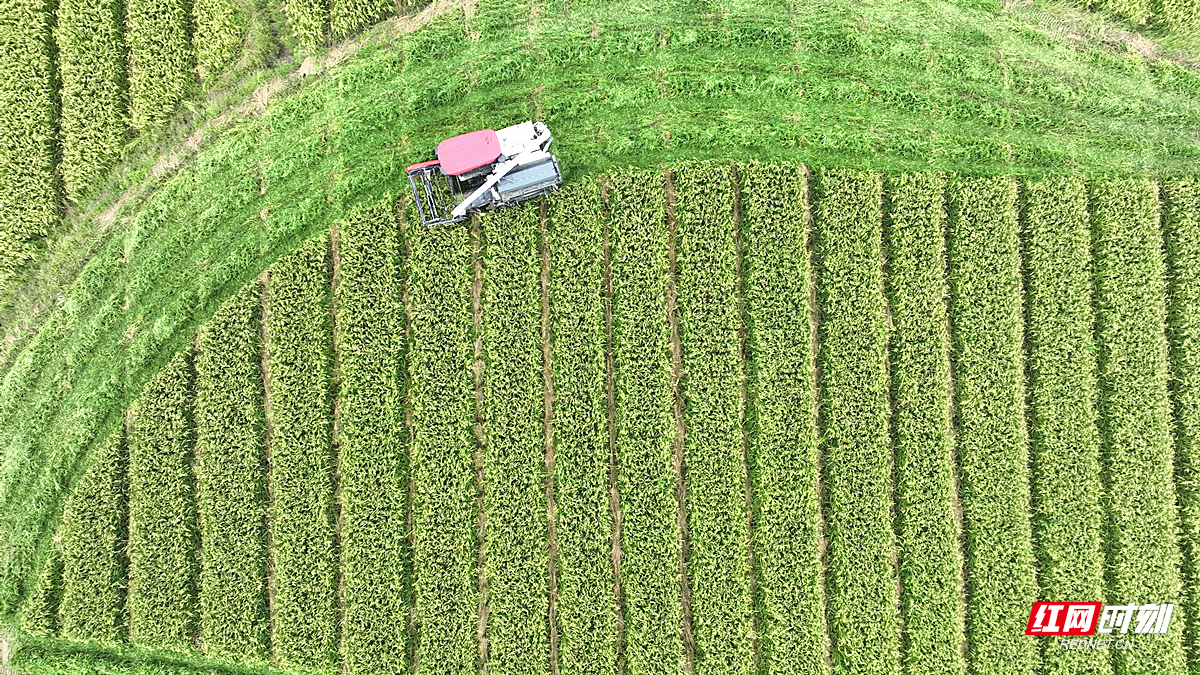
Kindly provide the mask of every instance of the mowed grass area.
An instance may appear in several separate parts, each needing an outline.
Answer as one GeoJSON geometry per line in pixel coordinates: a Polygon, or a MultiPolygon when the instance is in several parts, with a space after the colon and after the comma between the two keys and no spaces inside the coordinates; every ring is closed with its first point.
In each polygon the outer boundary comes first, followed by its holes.
{"type": "Polygon", "coordinates": [[[1175,499],[1191,508],[1193,465],[1188,386],[1169,387],[1165,372],[1189,374],[1191,287],[1183,263],[1196,235],[1192,181],[1103,177],[1025,180],[688,160],[662,171],[626,170],[569,186],[548,200],[476,218],[466,226],[428,232],[415,225],[404,197],[373,196],[232,296],[118,417],[75,492],[21,617],[12,664],[23,672],[160,672],[447,673],[880,673],[1186,672],[1200,664],[1194,623],[1180,618],[1167,634],[1131,636],[1138,648],[1112,658],[1060,654],[1051,641],[1022,635],[1030,601],[1078,596],[1109,602],[1192,602],[1181,581],[1195,573],[1194,543],[1173,518],[1175,499]],[[793,178],[792,200],[764,198],[759,186],[793,178]],[[1083,449],[1074,456],[1060,446],[1074,437],[1083,449]]]}

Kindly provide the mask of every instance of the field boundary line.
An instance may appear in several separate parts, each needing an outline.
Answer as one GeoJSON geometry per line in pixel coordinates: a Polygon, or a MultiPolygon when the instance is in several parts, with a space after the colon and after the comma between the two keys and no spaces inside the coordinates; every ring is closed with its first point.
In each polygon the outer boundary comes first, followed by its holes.
{"type": "Polygon", "coordinates": [[[398,228],[397,242],[403,264],[400,268],[400,298],[404,323],[403,334],[405,357],[403,366],[404,390],[401,400],[405,438],[406,472],[405,532],[409,558],[405,563],[408,568],[408,615],[406,629],[406,655],[408,662],[408,672],[413,675],[417,672],[419,655],[416,625],[416,566],[414,522],[414,501],[415,485],[413,468],[413,456],[414,442],[412,412],[412,397],[411,356],[413,318],[409,292],[410,248],[408,242],[408,200],[402,197],[396,205],[398,228]]]}
{"type": "Polygon", "coordinates": [[[331,338],[332,342],[330,394],[331,410],[331,473],[333,485],[333,507],[336,513],[333,541],[333,555],[336,562],[336,601],[337,619],[334,638],[335,651],[340,662],[339,671],[345,675],[347,668],[345,660],[341,658],[340,647],[343,640],[343,625],[345,617],[343,557],[343,546],[342,535],[344,523],[344,514],[342,503],[340,437],[341,433],[340,410],[340,357],[338,311],[338,290],[340,283],[340,259],[337,220],[330,223],[330,266],[331,338]]]}
{"type": "Polygon", "coordinates": [[[880,295],[886,333],[883,352],[883,369],[887,379],[885,400],[888,409],[884,411],[887,427],[885,435],[890,466],[888,478],[888,505],[891,529],[890,558],[894,583],[897,649],[896,654],[896,672],[901,673],[905,670],[903,661],[905,629],[905,616],[903,604],[903,581],[900,568],[901,531],[897,489],[898,481],[898,469],[895,454],[897,444],[895,412],[896,377],[893,371],[892,346],[895,330],[888,290],[889,257],[887,247],[887,237],[890,230],[891,216],[884,191],[886,187],[882,174],[873,171],[877,188],[877,209],[880,215],[880,236],[878,240],[879,278],[878,288],[880,295]]]}
{"type": "Polygon", "coordinates": [[[541,273],[540,278],[541,306],[541,331],[544,392],[543,428],[545,460],[545,492],[547,503],[548,592],[549,667],[551,675],[559,675],[558,648],[559,637],[557,615],[558,572],[557,567],[558,549],[556,535],[557,525],[554,475],[556,466],[555,447],[553,440],[553,406],[555,396],[550,328],[551,322],[551,305],[549,285],[550,273],[550,259],[546,202],[542,200],[539,207],[541,273]]]}
{"type": "Polygon", "coordinates": [[[685,675],[695,674],[695,644],[691,603],[691,586],[689,581],[690,537],[686,495],[687,483],[687,465],[684,450],[684,440],[686,433],[684,380],[686,376],[683,363],[681,339],[678,318],[677,262],[676,254],[677,238],[677,222],[673,176],[669,168],[663,167],[666,224],[668,243],[668,269],[666,291],[666,309],[670,335],[670,352],[672,367],[671,387],[674,401],[673,414],[674,418],[673,459],[676,476],[677,523],[680,532],[679,551],[679,572],[682,642],[685,675]]]}
{"type": "Polygon", "coordinates": [[[476,444],[476,450],[474,459],[477,519],[476,526],[476,580],[478,589],[477,634],[480,674],[487,675],[488,655],[487,623],[488,617],[488,584],[486,572],[486,485],[485,464],[486,442],[484,428],[484,371],[486,367],[486,358],[482,323],[483,317],[482,297],[484,278],[482,220],[477,216],[472,218],[471,240],[473,267],[472,302],[472,317],[474,356],[472,367],[474,386],[474,420],[472,429],[476,444]]]}
{"type": "Polygon", "coordinates": [[[264,419],[263,442],[263,453],[265,461],[265,472],[264,485],[266,500],[264,512],[264,542],[266,549],[265,563],[267,602],[267,650],[269,662],[273,665],[277,662],[275,643],[275,598],[276,594],[275,579],[275,553],[272,518],[274,498],[272,459],[274,431],[271,402],[270,333],[268,325],[268,318],[270,311],[270,272],[268,268],[259,276],[260,292],[259,334],[260,340],[260,370],[263,386],[263,411],[264,419]]]}

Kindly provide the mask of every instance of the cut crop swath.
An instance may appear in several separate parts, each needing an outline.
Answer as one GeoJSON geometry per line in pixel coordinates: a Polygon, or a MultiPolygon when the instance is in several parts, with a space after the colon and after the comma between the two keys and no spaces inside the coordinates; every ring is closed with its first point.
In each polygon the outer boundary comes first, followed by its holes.
{"type": "Polygon", "coordinates": [[[331,328],[329,237],[319,235],[293,254],[280,260],[269,271],[269,309],[266,320],[270,382],[272,529],[275,592],[273,649],[281,665],[328,669],[332,665],[336,652],[338,610],[336,592],[337,559],[334,547],[335,514],[331,436],[332,333],[331,328]]]}
{"type": "Polygon", "coordinates": [[[625,653],[630,674],[677,673],[682,667],[679,560],[680,530],[677,520],[673,442],[674,433],[672,375],[669,347],[670,331],[667,312],[668,246],[662,174],[655,172],[630,170],[613,175],[610,195],[611,259],[614,295],[613,358],[615,368],[618,484],[622,513],[621,546],[626,628],[625,653]]]}
{"type": "Polygon", "coordinates": [[[890,481],[892,465],[888,420],[887,326],[883,293],[881,179],[874,173],[833,170],[820,173],[815,213],[818,268],[818,299],[821,315],[818,361],[821,375],[821,428],[828,506],[830,632],[833,636],[834,667],[882,674],[899,672],[899,625],[890,481]]]}
{"type": "Polygon", "coordinates": [[[62,158],[60,164],[64,190],[68,198],[79,200],[121,154],[129,123],[125,114],[125,41],[122,31],[124,20],[123,4],[115,1],[62,0],[58,3],[55,35],[61,101],[60,128],[62,158]]]}
{"type": "MultiPolygon", "coordinates": [[[[1173,481],[1174,459],[1170,425],[1166,325],[1166,279],[1157,184],[1147,178],[1098,178],[1093,181],[1090,195],[1096,275],[1096,341],[1099,346],[1100,424],[1105,485],[1107,598],[1110,602],[1177,603],[1180,596],[1178,524],[1173,481]]],[[[1184,621],[1172,619],[1169,633],[1140,642],[1135,650],[1117,650],[1112,657],[1118,675],[1183,673],[1185,669],[1181,637],[1184,621]]]]}
{"type": "Polygon", "coordinates": [[[1200,606],[1200,181],[1192,178],[1165,181],[1162,186],[1170,300],[1168,331],[1171,353],[1171,391],[1174,414],[1177,493],[1182,525],[1183,581],[1186,596],[1181,599],[1186,631],[1186,641],[1191,673],[1200,672],[1200,638],[1200,618],[1196,615],[1200,606]]]}
{"type": "MultiPolygon", "coordinates": [[[[1086,185],[1081,177],[1062,177],[1029,182],[1025,184],[1023,218],[1027,301],[1030,390],[1030,424],[1034,471],[1032,487],[1034,533],[1039,564],[1040,599],[1065,600],[1077,598],[1103,599],[1103,557],[1101,546],[1099,435],[1097,427],[1097,390],[1091,264],[1091,233],[1088,219],[1086,185]]],[[[1063,650],[1047,640],[1043,651],[1047,670],[1057,673],[1096,673],[1108,668],[1107,653],[1101,650],[1063,650]]]]}
{"type": "Polygon", "coordinates": [[[1017,217],[1017,185],[1011,178],[957,179],[948,186],[952,356],[962,505],[967,547],[967,591],[968,661],[973,672],[1031,673],[1037,666],[1037,644],[1022,634],[1036,593],[1029,513],[1029,481],[1022,331],[1023,322],[1020,247],[1017,217]]]}
{"type": "Polygon", "coordinates": [[[195,387],[190,348],[176,355],[147,385],[129,413],[129,562],[129,633],[131,642],[140,646],[186,651],[193,649],[198,619],[196,592],[198,571],[197,556],[198,543],[193,465],[195,435],[192,423],[195,387]]]}
{"type": "Polygon", "coordinates": [[[424,230],[411,209],[405,222],[409,265],[408,277],[409,309],[411,316],[409,374],[412,417],[413,559],[418,668],[429,672],[470,675],[478,672],[476,549],[475,530],[477,517],[474,461],[477,445],[472,429],[475,416],[473,362],[474,357],[472,312],[473,248],[468,227],[424,230]]]}
{"type": "Polygon", "coordinates": [[[547,515],[543,423],[544,389],[541,341],[540,245],[541,233],[538,203],[486,214],[480,218],[485,244],[483,299],[483,334],[487,358],[485,385],[485,499],[488,601],[488,671],[506,675],[535,675],[546,670],[549,659],[549,638],[544,616],[547,610],[547,515]]]}
{"type": "Polygon", "coordinates": [[[139,130],[147,129],[167,119],[178,105],[193,88],[195,55],[188,34],[188,27],[191,22],[187,3],[183,0],[129,0],[126,4],[125,34],[128,48],[128,72],[129,106],[132,126],[139,130]]]}
{"type": "Polygon", "coordinates": [[[810,267],[806,243],[808,239],[806,174],[803,167],[751,164],[739,168],[742,200],[741,213],[745,249],[744,288],[747,342],[751,353],[749,391],[753,423],[750,444],[755,503],[753,516],[755,571],[757,581],[761,672],[776,675],[822,675],[829,672],[826,659],[826,618],[820,548],[815,392],[810,311],[810,267]]]}
{"type": "Polygon", "coordinates": [[[101,447],[67,501],[61,528],[64,564],[62,600],[60,606],[63,637],[78,640],[92,640],[115,643],[125,638],[126,561],[125,552],[128,532],[128,457],[123,428],[118,427],[101,447]]]}
{"type": "Polygon", "coordinates": [[[561,189],[549,199],[548,244],[551,264],[549,288],[551,306],[553,382],[555,394],[553,414],[558,590],[559,672],[565,675],[608,674],[616,671],[616,607],[613,594],[614,576],[610,558],[613,521],[610,504],[605,349],[606,334],[603,289],[604,250],[599,191],[595,183],[590,181],[561,189]]]}
{"type": "Polygon", "coordinates": [[[400,305],[397,228],[391,199],[386,196],[376,202],[354,205],[339,234],[340,283],[337,288],[337,350],[340,355],[338,389],[339,429],[335,429],[340,473],[342,604],[341,657],[349,675],[404,670],[409,603],[405,589],[407,463],[402,435],[403,421],[400,372],[403,343],[403,311],[400,305]]]}
{"type": "Polygon", "coordinates": [[[729,164],[708,162],[685,164],[675,173],[678,311],[684,362],[686,491],[690,538],[689,569],[696,655],[695,671],[702,675],[713,673],[746,673],[752,669],[753,610],[750,592],[749,546],[743,440],[744,403],[742,399],[743,376],[740,337],[741,322],[738,292],[737,243],[734,220],[734,194],[729,164]]]}
{"type": "Polygon", "coordinates": [[[887,180],[888,208],[886,220],[887,285],[893,330],[890,355],[893,380],[896,498],[899,524],[898,541],[904,632],[902,659],[906,673],[936,675],[965,672],[965,661],[962,652],[964,603],[959,525],[954,516],[955,489],[951,430],[949,340],[946,307],[946,285],[944,177],[934,173],[912,173],[893,176],[887,180]]]}
{"type": "Polygon", "coordinates": [[[197,339],[195,363],[197,376],[195,409],[197,486],[201,548],[199,600],[201,637],[205,652],[219,656],[265,661],[268,647],[268,624],[266,596],[266,481],[263,389],[259,330],[261,291],[259,283],[251,283],[226,302],[200,330],[197,339]]]}
{"type": "Polygon", "coordinates": [[[55,127],[56,119],[51,30],[53,22],[53,4],[42,0],[6,0],[0,7],[0,16],[5,17],[4,42],[0,49],[0,133],[0,288],[4,288],[19,267],[32,258],[33,250],[28,242],[46,234],[58,219],[58,197],[55,179],[55,127]]]}

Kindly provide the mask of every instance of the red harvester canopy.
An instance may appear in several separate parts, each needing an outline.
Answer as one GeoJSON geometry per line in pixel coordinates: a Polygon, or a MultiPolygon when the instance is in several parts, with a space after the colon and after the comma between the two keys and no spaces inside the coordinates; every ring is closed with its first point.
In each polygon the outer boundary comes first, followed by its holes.
{"type": "Polygon", "coordinates": [[[500,155],[500,147],[496,132],[490,129],[486,129],[456,136],[442,141],[438,146],[436,152],[443,172],[448,175],[459,175],[495,161],[500,155]]]}

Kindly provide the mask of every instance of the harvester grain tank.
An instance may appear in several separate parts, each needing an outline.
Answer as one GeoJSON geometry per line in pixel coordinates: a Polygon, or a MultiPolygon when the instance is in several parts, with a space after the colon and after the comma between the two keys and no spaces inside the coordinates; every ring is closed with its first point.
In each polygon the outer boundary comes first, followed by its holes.
{"type": "Polygon", "coordinates": [[[435,151],[435,159],[406,167],[421,222],[429,227],[464,221],[471,213],[510,206],[552,192],[563,180],[556,156],[548,152],[552,137],[545,123],[528,121],[499,130],[485,129],[455,136],[439,143],[435,151]]]}

